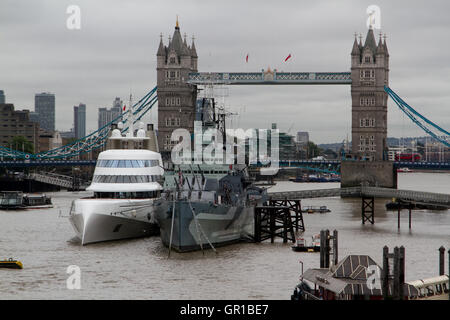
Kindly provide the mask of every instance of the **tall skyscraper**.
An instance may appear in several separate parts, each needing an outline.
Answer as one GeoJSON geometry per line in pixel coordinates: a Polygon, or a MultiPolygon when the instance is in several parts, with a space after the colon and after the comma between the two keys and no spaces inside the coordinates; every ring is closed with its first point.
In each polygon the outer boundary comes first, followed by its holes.
{"type": "Polygon", "coordinates": [[[74,106],[74,126],[75,138],[79,139],[85,136],[86,136],[86,105],[81,103],[80,102],[79,106],[74,106]]]}
{"type": "MultiPolygon", "coordinates": [[[[99,108],[98,113],[98,129],[102,128],[104,126],[115,119],[121,115],[122,111],[123,102],[122,101],[119,97],[116,97],[114,101],[111,109],[103,108],[99,108]]],[[[119,121],[115,121],[116,124],[119,121]]]]}
{"type": "Polygon", "coordinates": [[[4,91],[2,90],[0,90],[0,104],[3,104],[7,102],[5,102],[5,98],[4,91]]]}
{"type": "Polygon", "coordinates": [[[32,112],[32,110],[29,114],[29,120],[33,122],[39,123],[39,113],[35,112],[32,112]]]}
{"type": "Polygon", "coordinates": [[[39,115],[39,123],[40,127],[46,130],[51,131],[55,131],[55,95],[50,93],[41,93],[35,95],[35,110],[39,115]]]}
{"type": "Polygon", "coordinates": [[[171,135],[174,130],[180,128],[184,128],[193,133],[196,108],[197,93],[197,89],[195,85],[186,84],[186,80],[190,72],[197,72],[197,64],[198,58],[194,42],[189,47],[186,38],[182,39],[180,32],[180,28],[177,20],[172,39],[169,42],[165,47],[161,38],[157,54],[157,68],[158,122],[158,143],[163,157],[166,158],[170,152],[172,148],[177,142],[171,141],[171,135]]]}

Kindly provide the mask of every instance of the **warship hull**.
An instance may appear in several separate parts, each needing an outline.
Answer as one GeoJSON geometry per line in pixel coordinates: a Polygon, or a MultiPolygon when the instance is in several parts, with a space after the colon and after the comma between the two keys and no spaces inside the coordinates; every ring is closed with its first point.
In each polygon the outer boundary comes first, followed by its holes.
{"type": "Polygon", "coordinates": [[[175,202],[168,200],[162,200],[160,204],[155,206],[155,217],[160,227],[160,234],[163,244],[168,247],[171,243],[171,248],[179,252],[185,252],[211,248],[210,244],[216,247],[238,242],[253,235],[254,229],[254,206],[246,206],[218,205],[211,203],[200,201],[190,201],[178,200],[175,202]],[[175,210],[172,209],[175,203],[175,210]]]}

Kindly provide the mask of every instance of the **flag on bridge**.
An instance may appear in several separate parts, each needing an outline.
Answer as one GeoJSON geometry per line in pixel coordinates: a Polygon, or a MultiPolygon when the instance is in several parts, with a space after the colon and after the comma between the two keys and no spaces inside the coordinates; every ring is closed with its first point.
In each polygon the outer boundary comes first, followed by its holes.
{"type": "Polygon", "coordinates": [[[291,58],[291,54],[290,54],[286,57],[285,62],[289,59],[291,58]]]}
{"type": "Polygon", "coordinates": [[[249,55],[248,53],[246,57],[246,61],[248,64],[248,59],[249,55]]]}
{"type": "Polygon", "coordinates": [[[126,105],[123,106],[123,111],[125,111],[126,107],[126,105]]]}

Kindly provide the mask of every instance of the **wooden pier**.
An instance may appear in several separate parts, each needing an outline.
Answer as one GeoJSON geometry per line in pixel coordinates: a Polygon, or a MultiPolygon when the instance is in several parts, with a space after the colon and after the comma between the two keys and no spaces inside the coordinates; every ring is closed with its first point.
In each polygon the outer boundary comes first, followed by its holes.
{"type": "Polygon", "coordinates": [[[301,200],[278,199],[280,200],[270,200],[263,205],[255,207],[254,222],[254,241],[259,242],[270,239],[273,244],[275,237],[279,237],[283,239],[283,243],[287,243],[289,240],[295,243],[295,236],[296,232],[305,231],[305,227],[301,207],[301,200]]]}
{"type": "MultiPolygon", "coordinates": [[[[408,204],[407,208],[409,211],[409,227],[411,230],[412,222],[411,211],[415,204],[437,205],[437,206],[450,208],[450,194],[446,194],[407,190],[402,190],[387,188],[363,186],[344,188],[320,189],[282,192],[273,192],[269,193],[270,197],[274,200],[286,198],[299,200],[301,199],[325,197],[346,197],[361,198],[361,211],[362,225],[366,222],[373,224],[375,223],[375,198],[395,198],[398,203],[408,204]]],[[[398,228],[400,228],[400,215],[401,207],[398,210],[398,228]]]]}

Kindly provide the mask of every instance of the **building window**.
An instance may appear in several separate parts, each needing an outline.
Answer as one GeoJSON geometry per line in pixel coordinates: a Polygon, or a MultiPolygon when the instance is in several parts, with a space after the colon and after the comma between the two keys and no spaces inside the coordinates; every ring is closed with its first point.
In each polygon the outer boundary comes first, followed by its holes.
{"type": "Polygon", "coordinates": [[[365,58],[365,63],[370,63],[370,58],[371,57],[367,56],[365,58]]]}
{"type": "Polygon", "coordinates": [[[371,118],[362,118],[364,119],[360,119],[360,127],[375,127],[375,119],[371,118]]]}
{"type": "Polygon", "coordinates": [[[171,65],[172,64],[175,64],[176,62],[175,57],[171,57],[169,61],[171,65]]]}
{"type": "Polygon", "coordinates": [[[362,94],[364,95],[360,96],[360,106],[375,106],[375,97],[370,96],[373,94],[362,94]]]}
{"type": "Polygon", "coordinates": [[[374,70],[372,68],[371,70],[365,69],[366,70],[361,70],[360,73],[360,78],[363,79],[373,79],[375,76],[374,70]]]}

